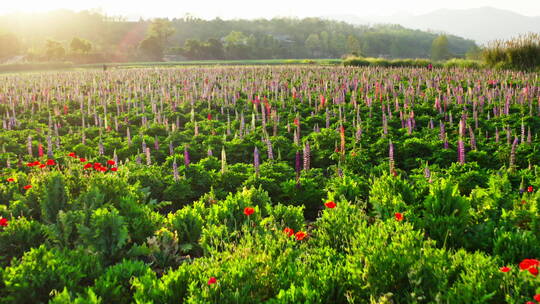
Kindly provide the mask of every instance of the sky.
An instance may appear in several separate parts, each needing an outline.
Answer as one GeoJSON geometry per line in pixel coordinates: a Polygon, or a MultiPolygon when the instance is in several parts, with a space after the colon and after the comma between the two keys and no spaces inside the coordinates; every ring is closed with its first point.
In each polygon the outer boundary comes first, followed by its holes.
{"type": "Polygon", "coordinates": [[[16,12],[42,12],[59,9],[68,9],[77,11],[97,8],[108,15],[127,17],[131,19],[159,17],[180,17],[190,14],[199,18],[210,19],[217,17],[224,19],[241,18],[270,18],[278,16],[299,17],[313,17],[334,15],[379,16],[387,16],[395,14],[410,14],[414,15],[426,13],[442,8],[453,9],[463,9],[487,6],[509,10],[528,16],[540,16],[540,0],[454,0],[450,1],[430,0],[336,0],[329,1],[305,0],[272,0],[268,1],[240,0],[149,0],[134,0],[128,1],[122,0],[0,0],[0,14],[16,12]]]}

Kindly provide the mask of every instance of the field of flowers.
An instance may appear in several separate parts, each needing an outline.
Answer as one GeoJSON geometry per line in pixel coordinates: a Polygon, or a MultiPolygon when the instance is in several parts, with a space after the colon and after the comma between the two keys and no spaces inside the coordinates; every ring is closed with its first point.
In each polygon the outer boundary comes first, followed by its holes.
{"type": "Polygon", "coordinates": [[[540,138],[540,83],[539,74],[488,70],[406,68],[293,66],[152,68],[0,75],[0,303],[527,303],[540,303],[540,193],[540,138]]]}

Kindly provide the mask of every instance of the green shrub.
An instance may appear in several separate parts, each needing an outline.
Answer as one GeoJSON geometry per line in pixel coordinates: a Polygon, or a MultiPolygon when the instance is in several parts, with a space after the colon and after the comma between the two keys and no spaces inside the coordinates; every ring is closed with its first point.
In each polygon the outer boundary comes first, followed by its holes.
{"type": "Polygon", "coordinates": [[[14,258],[20,258],[23,254],[25,252],[32,248],[37,247],[44,243],[46,239],[45,237],[44,226],[38,222],[33,220],[29,220],[23,217],[12,219],[7,226],[0,229],[0,260],[2,265],[8,264],[14,258]]]}

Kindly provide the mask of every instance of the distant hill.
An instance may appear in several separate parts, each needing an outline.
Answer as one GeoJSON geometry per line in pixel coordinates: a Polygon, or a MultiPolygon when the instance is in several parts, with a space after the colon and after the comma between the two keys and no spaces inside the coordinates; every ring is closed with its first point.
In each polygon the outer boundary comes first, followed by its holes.
{"type": "Polygon", "coordinates": [[[506,39],[530,32],[540,32],[540,16],[536,17],[529,17],[511,11],[498,9],[490,7],[480,7],[480,8],[457,10],[451,9],[444,9],[438,10],[422,15],[400,15],[386,16],[358,17],[353,15],[331,16],[327,18],[350,22],[355,24],[382,23],[399,24],[408,28],[427,30],[438,32],[444,32],[455,35],[474,40],[478,43],[482,44],[492,40],[501,39],[506,39]]]}

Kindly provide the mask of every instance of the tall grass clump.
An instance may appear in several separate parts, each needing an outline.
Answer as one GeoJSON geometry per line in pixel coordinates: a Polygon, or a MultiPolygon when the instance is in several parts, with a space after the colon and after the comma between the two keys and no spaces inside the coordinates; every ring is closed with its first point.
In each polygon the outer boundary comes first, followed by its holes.
{"type": "Polygon", "coordinates": [[[532,70],[540,67],[540,34],[536,33],[528,33],[506,41],[498,40],[489,43],[483,52],[483,59],[489,66],[493,67],[509,69],[532,70]]]}

